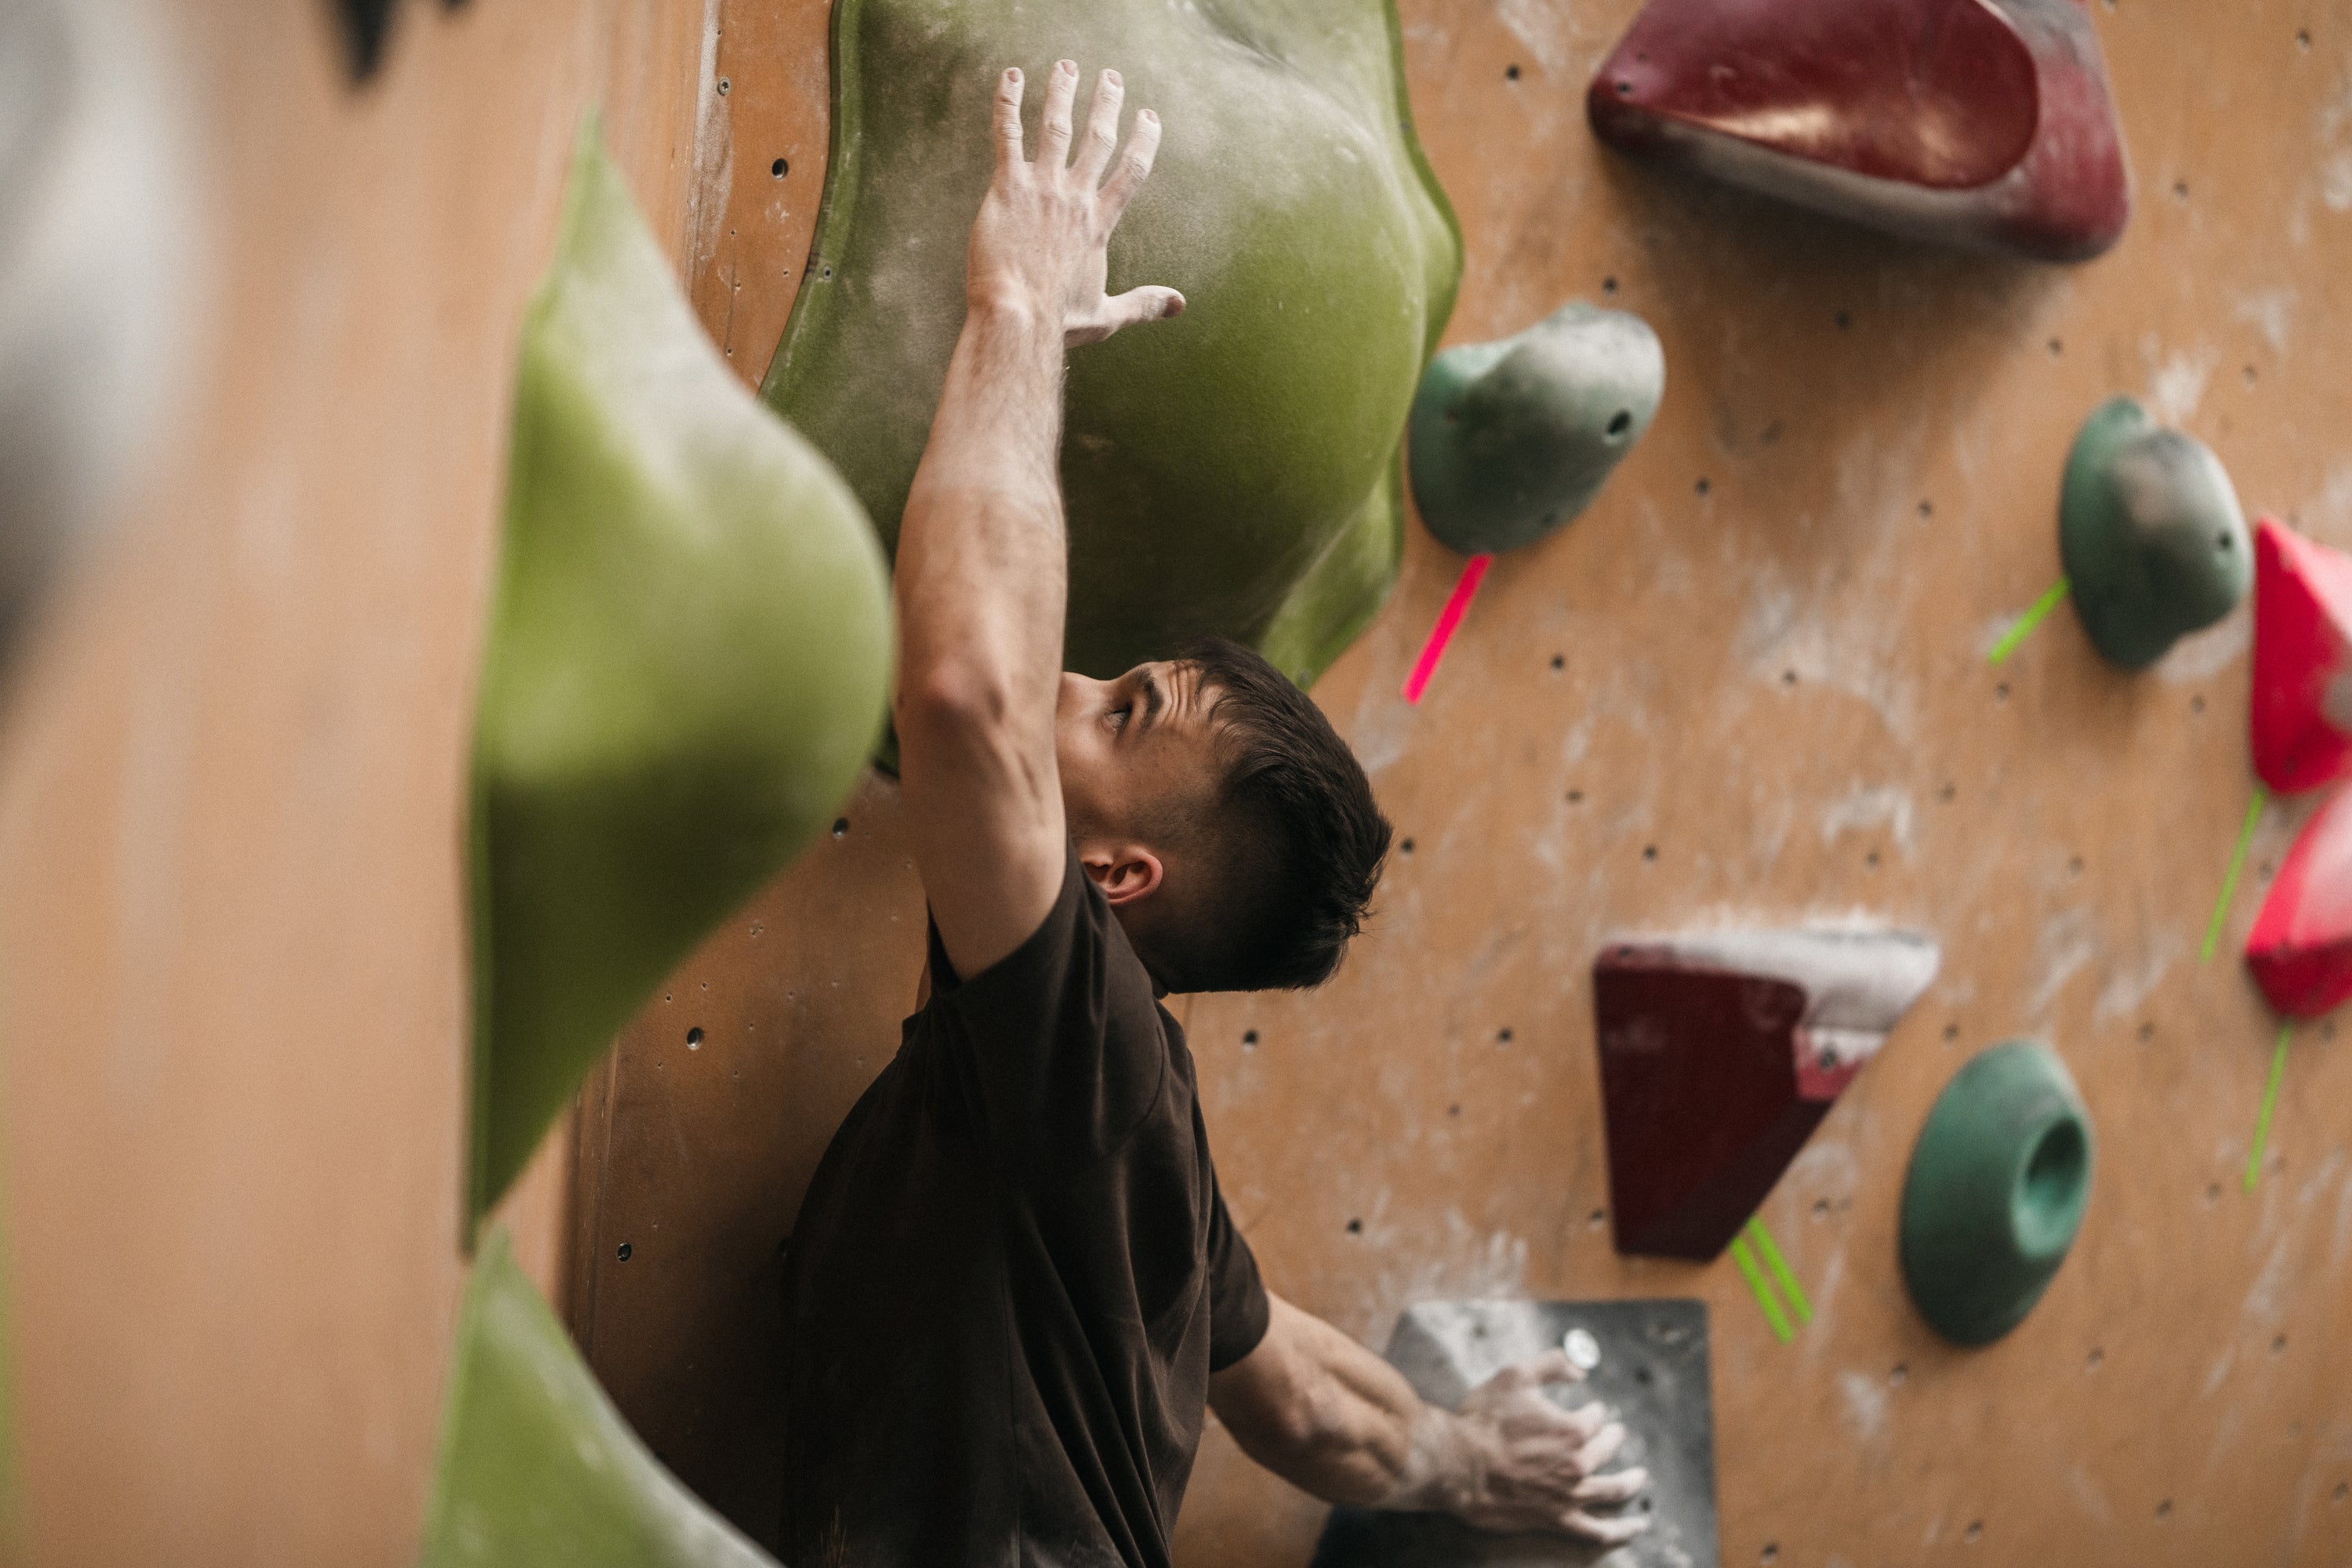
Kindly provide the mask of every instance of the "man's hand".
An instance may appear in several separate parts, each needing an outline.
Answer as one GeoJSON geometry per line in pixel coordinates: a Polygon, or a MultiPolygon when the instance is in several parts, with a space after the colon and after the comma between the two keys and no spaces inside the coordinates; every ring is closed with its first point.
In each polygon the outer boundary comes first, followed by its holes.
{"type": "Polygon", "coordinates": [[[1100,342],[1124,326],[1175,316],[1185,302],[1174,289],[1149,286],[1107,297],[1107,244],[1127,205],[1150,172],[1160,137],[1160,121],[1149,109],[1139,112],[1128,147],[1106,183],[1118,146],[1123,85],[1118,72],[1107,69],[1098,77],[1084,139],[1072,163],[1073,108],[1079,68],[1066,58],[1055,65],[1046,86],[1038,160],[1025,161],[1021,115],[1024,79],[1017,68],[1004,71],[995,98],[994,124],[998,155],[993,177],[972,232],[968,258],[968,308],[976,314],[1000,310],[1037,321],[1058,323],[1066,347],[1100,342]]]}
{"type": "Polygon", "coordinates": [[[1588,1510],[1629,1502],[1647,1483],[1647,1473],[1637,1468],[1605,1475],[1598,1473],[1623,1444],[1626,1429],[1597,1403],[1565,1411],[1544,1394],[1546,1386],[1583,1377],[1561,1350],[1556,1350],[1500,1372],[1468,1395],[1453,1414],[1468,1458],[1453,1479],[1459,1489],[1445,1498],[1445,1507],[1473,1525],[1495,1531],[1560,1531],[1609,1545],[1627,1541],[1648,1526],[1645,1516],[1602,1517],[1588,1510]]]}
{"type": "Polygon", "coordinates": [[[1249,1355],[1211,1377],[1210,1405],[1244,1451],[1268,1468],[1326,1501],[1381,1509],[1451,1511],[1475,1527],[1508,1531],[1551,1531],[1612,1546],[1640,1533],[1650,1521],[1641,1513],[1614,1518],[1589,1511],[1630,1501],[1649,1481],[1643,1469],[1597,1475],[1623,1442],[1626,1431],[1596,1405],[1565,1412],[1543,1395],[1545,1386],[1582,1376],[1559,1350],[1502,1371],[1448,1412],[1424,1403],[1400,1372],[1335,1328],[1272,1294],[1267,1335],[1249,1355]]]}

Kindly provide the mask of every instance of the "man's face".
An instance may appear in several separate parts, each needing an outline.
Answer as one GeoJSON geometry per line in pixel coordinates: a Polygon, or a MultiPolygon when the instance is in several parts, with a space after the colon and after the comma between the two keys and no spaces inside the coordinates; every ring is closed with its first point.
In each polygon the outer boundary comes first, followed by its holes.
{"type": "Polygon", "coordinates": [[[1216,760],[1207,698],[1193,665],[1160,661],[1142,665],[1108,682],[1065,672],[1056,706],[1056,747],[1062,793],[1070,831],[1086,858],[1092,841],[1115,856],[1129,845],[1140,845],[1164,858],[1167,846],[1152,844],[1154,825],[1165,823],[1172,806],[1204,796],[1213,783],[1216,760]]]}

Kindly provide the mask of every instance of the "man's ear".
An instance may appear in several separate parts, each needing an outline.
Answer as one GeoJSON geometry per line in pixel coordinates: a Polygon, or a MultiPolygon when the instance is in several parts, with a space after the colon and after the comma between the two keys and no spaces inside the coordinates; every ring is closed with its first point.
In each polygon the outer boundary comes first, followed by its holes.
{"type": "Polygon", "coordinates": [[[1086,872],[1115,909],[1151,895],[1161,885],[1164,868],[1158,856],[1143,846],[1130,842],[1100,842],[1080,847],[1080,861],[1086,872]]]}

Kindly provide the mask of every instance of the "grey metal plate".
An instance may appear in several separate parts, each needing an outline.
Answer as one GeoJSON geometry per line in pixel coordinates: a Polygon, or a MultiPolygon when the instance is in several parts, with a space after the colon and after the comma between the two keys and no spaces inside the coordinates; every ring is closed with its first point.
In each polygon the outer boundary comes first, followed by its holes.
{"type": "Polygon", "coordinates": [[[1608,1568],[1718,1568],[1707,1319],[1705,1303],[1688,1299],[1597,1302],[1537,1301],[1432,1302],[1411,1307],[1401,1317],[1386,1354],[1426,1400],[1449,1407],[1501,1368],[1559,1345],[1568,1330],[1582,1326],[1601,1345],[1601,1362],[1580,1384],[1564,1385],[1556,1396],[1570,1407],[1596,1398],[1616,1408],[1630,1435],[1614,1467],[1639,1463],[1651,1472],[1646,1501],[1653,1526],[1635,1541],[1609,1552],[1566,1536],[1480,1532],[1446,1515],[1336,1509],[1328,1522],[1311,1568],[1557,1568],[1601,1563],[1608,1568]]]}

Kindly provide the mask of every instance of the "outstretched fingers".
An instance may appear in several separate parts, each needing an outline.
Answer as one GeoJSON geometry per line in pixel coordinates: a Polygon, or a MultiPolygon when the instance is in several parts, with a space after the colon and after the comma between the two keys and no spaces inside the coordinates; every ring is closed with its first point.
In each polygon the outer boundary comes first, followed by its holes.
{"type": "Polygon", "coordinates": [[[1021,170],[1025,163],[1021,110],[1024,85],[1023,72],[1016,67],[1008,68],[1002,73],[993,103],[993,126],[1000,172],[1021,170]]]}
{"type": "Polygon", "coordinates": [[[1123,81],[1117,70],[1106,68],[1099,74],[1091,105],[1084,140],[1078,150],[1074,173],[1085,190],[1097,186],[1117,146],[1120,110],[1123,99],[1123,81]]]}
{"type": "Polygon", "coordinates": [[[1066,167],[1072,135],[1072,113],[1079,70],[1074,60],[1058,60],[1050,73],[1045,97],[1038,163],[1044,169],[1058,171],[1066,167]]]}
{"type": "Polygon", "coordinates": [[[1126,151],[1100,194],[1098,210],[1106,228],[1116,225],[1124,210],[1150,173],[1161,135],[1161,126],[1156,114],[1147,108],[1137,114],[1126,151]]]}

